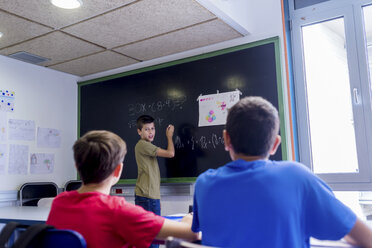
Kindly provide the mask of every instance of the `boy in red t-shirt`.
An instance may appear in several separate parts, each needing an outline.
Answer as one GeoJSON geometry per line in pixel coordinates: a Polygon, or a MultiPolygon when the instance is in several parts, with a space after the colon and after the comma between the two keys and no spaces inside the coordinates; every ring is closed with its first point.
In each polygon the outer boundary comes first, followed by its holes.
{"type": "Polygon", "coordinates": [[[173,236],[189,240],[197,240],[197,234],[191,231],[191,225],[192,217],[188,215],[180,222],[172,221],[156,215],[130,203],[126,202],[124,197],[110,196],[110,188],[118,182],[123,168],[123,162],[126,152],[126,144],[120,137],[113,133],[106,131],[90,131],[75,142],[73,148],[76,167],[84,184],[76,191],[63,192],[54,199],[47,223],[61,229],[72,229],[82,234],[90,248],[97,247],[108,247],[112,248],[119,247],[148,247],[155,238],[164,239],[168,236],[173,236]]]}

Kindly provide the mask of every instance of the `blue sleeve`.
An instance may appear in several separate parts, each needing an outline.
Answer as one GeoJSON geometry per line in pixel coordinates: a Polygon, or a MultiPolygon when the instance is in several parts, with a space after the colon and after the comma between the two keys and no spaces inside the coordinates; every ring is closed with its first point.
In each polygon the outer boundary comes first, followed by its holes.
{"type": "Polygon", "coordinates": [[[356,221],[356,215],[346,206],[335,197],[332,191],[327,184],[318,177],[310,172],[309,173],[305,192],[304,207],[305,230],[307,235],[318,239],[337,240],[342,238],[350,232],[356,221]]]}

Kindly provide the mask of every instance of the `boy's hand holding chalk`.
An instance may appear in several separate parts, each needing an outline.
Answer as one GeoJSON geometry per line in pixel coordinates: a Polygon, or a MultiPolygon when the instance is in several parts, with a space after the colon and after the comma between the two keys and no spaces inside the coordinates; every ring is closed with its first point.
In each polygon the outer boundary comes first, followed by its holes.
{"type": "Polygon", "coordinates": [[[168,138],[172,138],[174,133],[174,126],[170,124],[170,125],[167,126],[166,131],[166,135],[168,138]]]}

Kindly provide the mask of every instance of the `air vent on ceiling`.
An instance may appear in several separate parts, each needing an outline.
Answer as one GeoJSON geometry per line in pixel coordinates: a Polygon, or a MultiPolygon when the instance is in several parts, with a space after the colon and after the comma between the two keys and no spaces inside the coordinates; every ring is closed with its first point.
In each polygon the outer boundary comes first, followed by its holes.
{"type": "Polygon", "coordinates": [[[22,51],[23,52],[19,52],[12,54],[10,54],[9,57],[13,58],[26,62],[34,64],[39,64],[43,62],[48,61],[49,59],[42,57],[29,53],[22,51]]]}

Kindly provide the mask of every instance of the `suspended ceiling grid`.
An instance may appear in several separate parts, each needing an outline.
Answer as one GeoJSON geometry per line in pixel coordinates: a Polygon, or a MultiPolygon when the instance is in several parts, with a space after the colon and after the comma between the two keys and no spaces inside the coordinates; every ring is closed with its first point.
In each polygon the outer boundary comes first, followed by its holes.
{"type": "Polygon", "coordinates": [[[194,0],[85,0],[80,8],[73,10],[60,9],[52,5],[49,0],[0,0],[0,32],[4,33],[0,41],[0,54],[6,56],[22,51],[48,59],[39,65],[75,75],[83,76],[124,66],[180,52],[244,36],[194,0]]]}

